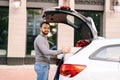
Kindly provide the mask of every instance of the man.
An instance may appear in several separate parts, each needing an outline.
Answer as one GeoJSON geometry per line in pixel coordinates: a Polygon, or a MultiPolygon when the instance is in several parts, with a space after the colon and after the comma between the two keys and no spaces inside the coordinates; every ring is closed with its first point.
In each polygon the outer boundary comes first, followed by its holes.
{"type": "Polygon", "coordinates": [[[35,63],[34,68],[37,74],[37,80],[48,80],[49,71],[50,65],[50,55],[55,55],[69,53],[70,52],[70,48],[66,47],[61,50],[50,50],[49,48],[49,44],[47,40],[47,36],[46,38],[47,35],[50,31],[50,24],[47,22],[42,22],[40,26],[40,33],[35,39],[34,43],[35,57],[35,63]]]}

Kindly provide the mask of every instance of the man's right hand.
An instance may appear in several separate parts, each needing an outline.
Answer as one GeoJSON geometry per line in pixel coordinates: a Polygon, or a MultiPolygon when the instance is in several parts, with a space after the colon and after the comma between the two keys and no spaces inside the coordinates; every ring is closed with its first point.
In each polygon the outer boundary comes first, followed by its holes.
{"type": "Polygon", "coordinates": [[[71,47],[64,47],[62,50],[63,54],[69,53],[71,51],[71,47]]]}

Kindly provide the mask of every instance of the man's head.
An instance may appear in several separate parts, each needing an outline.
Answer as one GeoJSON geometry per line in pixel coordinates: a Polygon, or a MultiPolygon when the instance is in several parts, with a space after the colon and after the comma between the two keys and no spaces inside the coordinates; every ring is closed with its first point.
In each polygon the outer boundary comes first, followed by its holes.
{"type": "Polygon", "coordinates": [[[46,35],[50,32],[50,24],[47,22],[42,22],[40,26],[40,30],[41,34],[46,35]]]}

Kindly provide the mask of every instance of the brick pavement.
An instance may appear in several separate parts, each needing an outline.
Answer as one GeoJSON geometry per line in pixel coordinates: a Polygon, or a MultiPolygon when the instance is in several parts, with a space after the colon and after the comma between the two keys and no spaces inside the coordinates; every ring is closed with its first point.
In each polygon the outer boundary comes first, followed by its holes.
{"type": "MultiPolygon", "coordinates": [[[[36,80],[36,74],[34,70],[34,65],[22,65],[12,66],[4,65],[0,65],[0,80],[36,80]]],[[[49,80],[53,80],[53,78],[55,71],[55,67],[57,66],[53,65],[49,65],[52,67],[50,69],[49,80]]]]}

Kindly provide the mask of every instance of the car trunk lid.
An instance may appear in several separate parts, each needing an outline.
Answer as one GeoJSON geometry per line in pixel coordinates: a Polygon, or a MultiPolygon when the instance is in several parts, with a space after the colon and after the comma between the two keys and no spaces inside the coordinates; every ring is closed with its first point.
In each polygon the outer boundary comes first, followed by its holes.
{"type": "Polygon", "coordinates": [[[93,19],[89,17],[88,18],[82,15],[74,10],[72,10],[67,7],[66,9],[64,8],[60,8],[56,7],[58,8],[51,8],[44,10],[43,16],[44,20],[48,21],[46,22],[55,23],[63,23],[68,25],[72,27],[78,31],[79,33],[80,31],[80,33],[84,38],[85,39],[92,39],[90,40],[96,39],[98,38],[97,33],[96,27],[95,27],[93,19]]]}

